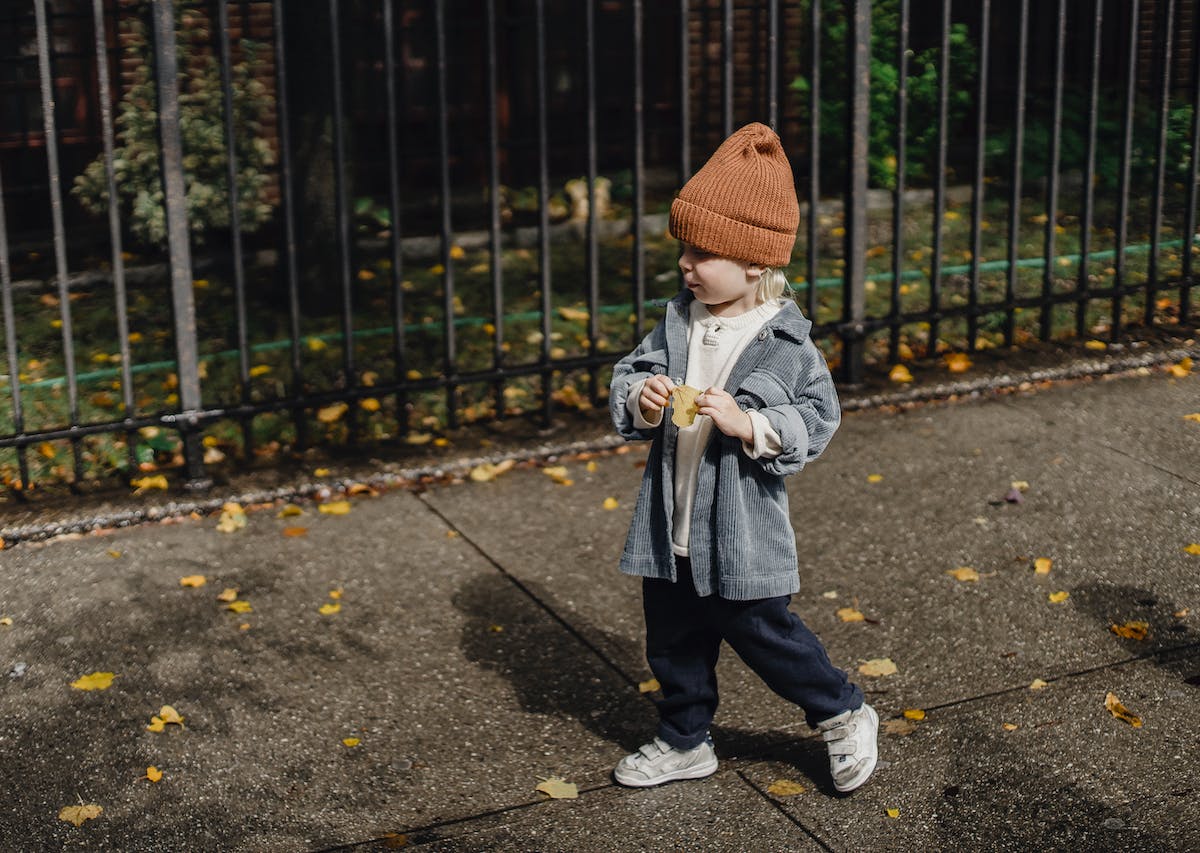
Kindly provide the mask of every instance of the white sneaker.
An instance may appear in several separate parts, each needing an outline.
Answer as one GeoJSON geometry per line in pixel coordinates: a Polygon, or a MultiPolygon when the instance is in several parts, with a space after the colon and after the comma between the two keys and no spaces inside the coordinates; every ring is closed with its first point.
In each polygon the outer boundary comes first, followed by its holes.
{"type": "Polygon", "coordinates": [[[676,780],[701,778],[711,775],[716,771],[718,764],[711,738],[693,749],[683,750],[675,748],[656,736],[653,741],[640,747],[638,751],[623,758],[614,770],[614,778],[622,785],[636,787],[648,787],[676,780]]]}
{"type": "Polygon", "coordinates": [[[878,755],[877,748],[878,716],[872,707],[864,702],[860,708],[852,711],[848,710],[818,724],[829,753],[831,770],[835,788],[840,792],[852,791],[866,782],[876,767],[878,755]]]}

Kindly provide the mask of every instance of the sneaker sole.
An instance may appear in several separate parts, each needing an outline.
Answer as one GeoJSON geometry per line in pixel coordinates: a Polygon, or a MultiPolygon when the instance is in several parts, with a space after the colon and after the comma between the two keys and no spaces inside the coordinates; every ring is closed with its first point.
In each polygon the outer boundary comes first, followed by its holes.
{"type": "Polygon", "coordinates": [[[652,779],[646,779],[623,777],[619,770],[614,770],[614,777],[619,784],[630,787],[649,787],[674,781],[703,778],[712,775],[717,770],[719,762],[715,760],[710,763],[680,769],[652,779]]]}

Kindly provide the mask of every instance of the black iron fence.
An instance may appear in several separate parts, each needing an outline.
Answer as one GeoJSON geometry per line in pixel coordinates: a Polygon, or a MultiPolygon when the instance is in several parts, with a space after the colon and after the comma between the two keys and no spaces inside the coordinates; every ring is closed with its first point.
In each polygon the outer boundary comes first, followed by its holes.
{"type": "Polygon", "coordinates": [[[466,422],[597,406],[604,399],[609,365],[643,335],[678,286],[675,248],[664,232],[670,195],[724,136],[749,119],[776,126],[793,161],[804,219],[789,277],[839,382],[850,386],[916,358],[943,355],[959,370],[975,350],[1063,338],[1118,342],[1132,326],[1185,326],[1191,322],[1200,82],[1193,3],[1182,0],[1059,0],[1053,3],[773,0],[594,0],[560,5],[537,0],[338,0],[302,5],[273,0],[31,0],[9,5],[0,109],[0,261],[7,368],[0,409],[0,477],[16,496],[43,482],[71,483],[178,468],[190,487],[207,484],[206,464],[326,441],[430,441],[466,422]]]}

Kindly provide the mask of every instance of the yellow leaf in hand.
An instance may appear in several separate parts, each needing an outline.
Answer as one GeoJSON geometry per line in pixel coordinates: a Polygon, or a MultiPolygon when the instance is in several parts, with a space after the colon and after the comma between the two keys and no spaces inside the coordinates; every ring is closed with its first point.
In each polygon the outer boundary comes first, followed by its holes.
{"type": "Polygon", "coordinates": [[[797,795],[803,793],[806,789],[801,785],[795,781],[784,779],[777,779],[769,785],[767,789],[768,793],[781,797],[797,795]]]}
{"type": "Polygon", "coordinates": [[[559,777],[552,777],[542,781],[536,786],[536,790],[546,794],[551,798],[556,799],[574,799],[578,797],[578,792],[577,787],[574,783],[570,783],[559,777]]]}
{"type": "Polygon", "coordinates": [[[946,571],[946,573],[952,576],[957,580],[964,582],[975,582],[979,580],[980,576],[975,568],[967,567],[960,567],[955,569],[946,571]]]}
{"type": "Polygon", "coordinates": [[[1145,640],[1148,635],[1149,624],[1144,621],[1128,621],[1120,625],[1116,624],[1110,625],[1110,630],[1115,634],[1124,638],[1136,640],[1145,640]]]}
{"type": "Polygon", "coordinates": [[[94,804],[82,804],[74,806],[68,806],[61,809],[58,815],[61,820],[71,823],[77,827],[87,820],[95,818],[101,814],[103,810],[101,806],[94,804]]]}
{"type": "Polygon", "coordinates": [[[1065,591],[1058,591],[1053,593],[1049,594],[1048,598],[1051,603],[1060,603],[1065,601],[1069,596],[1069,592],[1065,591]]]}
{"type": "Polygon", "coordinates": [[[320,513],[335,515],[344,515],[349,513],[351,509],[350,503],[346,501],[335,501],[322,504],[318,506],[320,513]]]}
{"type": "Polygon", "coordinates": [[[699,407],[696,403],[696,398],[702,391],[687,385],[677,385],[672,392],[672,421],[677,427],[686,428],[693,424],[698,413],[699,407]]]}
{"type": "Polygon", "coordinates": [[[1128,723],[1135,728],[1142,727],[1143,724],[1141,719],[1132,713],[1123,705],[1115,694],[1108,692],[1105,699],[1105,707],[1115,717],[1128,723]]]}
{"type": "Polygon", "coordinates": [[[324,604],[319,608],[319,612],[323,615],[330,615],[339,612],[341,608],[341,604],[337,602],[330,602],[324,604]]]}
{"type": "Polygon", "coordinates": [[[192,587],[203,586],[208,582],[208,578],[204,577],[204,575],[188,575],[179,579],[179,585],[192,587]]]}
{"type": "Polygon", "coordinates": [[[837,616],[844,622],[858,622],[865,621],[864,614],[852,607],[838,609],[837,616]]]}
{"type": "Polygon", "coordinates": [[[860,673],[867,676],[884,676],[895,674],[898,670],[896,664],[889,658],[878,658],[866,661],[858,667],[860,673]]]}
{"type": "Polygon", "coordinates": [[[75,681],[71,682],[71,686],[77,689],[88,691],[95,690],[104,690],[110,687],[115,674],[111,672],[101,672],[97,671],[79,678],[75,681]]]}

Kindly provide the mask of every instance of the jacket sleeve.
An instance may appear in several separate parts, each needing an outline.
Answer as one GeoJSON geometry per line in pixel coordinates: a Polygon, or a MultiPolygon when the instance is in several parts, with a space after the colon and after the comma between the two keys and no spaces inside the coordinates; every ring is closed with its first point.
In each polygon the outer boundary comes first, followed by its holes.
{"type": "Polygon", "coordinates": [[[769,473],[783,476],[799,472],[805,465],[818,457],[828,444],[841,422],[840,404],[830,372],[822,353],[810,339],[805,339],[801,352],[801,364],[795,388],[791,390],[789,402],[757,409],[766,418],[779,436],[782,451],[772,458],[761,457],[756,460],[769,473]]]}
{"type": "Polygon", "coordinates": [[[665,323],[660,322],[633,351],[618,361],[614,367],[610,387],[609,405],[611,418],[618,433],[627,440],[653,440],[655,430],[638,428],[627,404],[632,387],[656,374],[664,374],[667,370],[665,323]]]}

